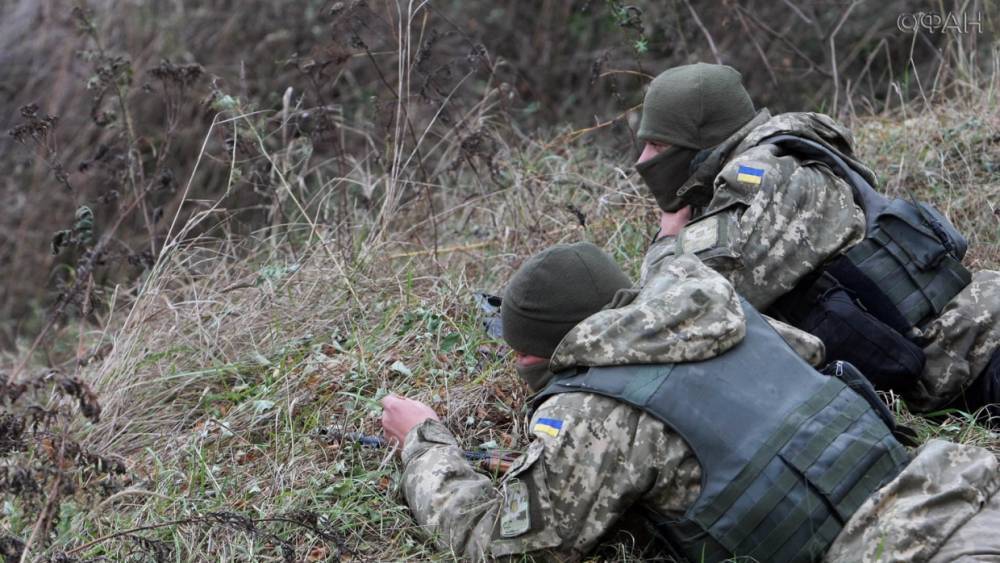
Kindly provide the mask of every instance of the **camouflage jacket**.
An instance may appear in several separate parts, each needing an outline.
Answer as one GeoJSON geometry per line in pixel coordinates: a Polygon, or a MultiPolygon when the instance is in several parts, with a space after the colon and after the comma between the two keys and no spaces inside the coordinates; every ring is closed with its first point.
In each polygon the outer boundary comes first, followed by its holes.
{"type": "MultiPolygon", "coordinates": [[[[642,280],[660,263],[683,253],[693,253],[731,282],[739,293],[760,311],[796,286],[803,277],[864,238],[865,223],[862,209],[854,203],[851,187],[821,163],[780,155],[773,145],[759,144],[764,138],[784,132],[820,142],[839,150],[860,174],[875,186],[875,174],[852,157],[854,141],[849,131],[830,117],[814,113],[788,113],[772,116],[764,109],[751,121],[709,153],[678,192],[699,203],[698,215],[676,236],[666,236],[651,245],[644,260],[642,280]]],[[[981,373],[1000,344],[1000,272],[977,272],[971,284],[956,296],[940,315],[927,321],[921,342],[927,362],[914,387],[900,390],[910,407],[920,412],[934,411],[962,392],[981,373]]]]}
{"type": "MultiPolygon", "coordinates": [[[[410,431],[403,450],[403,492],[418,523],[431,534],[441,548],[460,558],[479,559],[528,554],[549,559],[575,560],[587,553],[638,504],[666,515],[683,513],[700,495],[701,467],[686,443],[672,430],[642,411],[612,399],[585,393],[567,393],[552,396],[536,410],[530,424],[534,440],[497,487],[488,476],[475,472],[465,459],[456,439],[440,421],[426,421],[410,431]]],[[[1000,551],[1000,535],[984,532],[1000,528],[1000,475],[997,460],[986,449],[932,440],[919,451],[911,465],[864,503],[847,523],[824,559],[829,562],[878,561],[936,561],[942,555],[1000,551]]],[[[744,338],[745,322],[733,286],[692,256],[652,264],[645,283],[630,300],[588,318],[570,332],[555,351],[554,366],[627,364],[638,361],[665,362],[704,359],[723,353],[744,338]]],[[[814,366],[822,360],[822,347],[815,339],[788,326],[777,329],[814,366]]]]}
{"type": "MultiPolygon", "coordinates": [[[[466,462],[456,440],[441,422],[427,421],[410,431],[403,452],[403,491],[418,522],[436,537],[441,547],[461,557],[476,559],[532,552],[571,560],[589,552],[631,507],[639,502],[664,514],[681,514],[700,493],[700,467],[686,443],[664,424],[640,410],[609,398],[582,393],[557,394],[543,403],[532,416],[533,441],[496,490],[487,476],[476,473],[466,462]]],[[[628,300],[588,318],[573,329],[559,345],[552,360],[554,371],[563,367],[689,361],[709,358],[725,352],[745,336],[745,322],[736,293],[728,282],[692,256],[681,256],[650,275],[647,283],[628,300]]],[[[822,347],[816,339],[785,326],[780,327],[804,357],[816,363],[822,358],[822,347]]]]}
{"type": "MultiPolygon", "coordinates": [[[[780,133],[788,133],[827,143],[849,156],[853,151],[853,140],[848,130],[827,116],[814,113],[785,113],[773,117],[764,109],[754,119],[709,153],[680,190],[689,200],[702,202],[699,213],[677,237],[664,237],[652,245],[647,254],[644,272],[652,264],[683,252],[694,252],[707,264],[724,275],[752,305],[762,311],[828,259],[860,241],[864,235],[864,215],[854,202],[851,187],[824,165],[780,155],[773,145],[757,145],[763,138],[780,133]]],[[[875,175],[848,156],[874,184],[875,175]]]]}

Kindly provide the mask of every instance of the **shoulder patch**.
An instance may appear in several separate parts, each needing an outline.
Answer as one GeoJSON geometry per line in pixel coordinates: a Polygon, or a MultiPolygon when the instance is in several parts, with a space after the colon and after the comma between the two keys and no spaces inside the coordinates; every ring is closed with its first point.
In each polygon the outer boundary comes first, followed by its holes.
{"type": "Polygon", "coordinates": [[[714,247],[719,241],[719,218],[717,214],[691,224],[687,226],[681,231],[678,242],[680,248],[678,253],[696,253],[714,247]]]}
{"type": "Polygon", "coordinates": [[[539,432],[553,437],[557,437],[561,430],[563,425],[563,421],[549,418],[539,418],[533,428],[533,432],[539,432]]]}
{"type": "Polygon", "coordinates": [[[500,521],[501,537],[506,538],[512,538],[526,533],[531,528],[530,515],[530,499],[527,485],[519,480],[513,479],[504,484],[503,508],[500,521]]]}
{"type": "Polygon", "coordinates": [[[738,164],[736,180],[737,178],[737,181],[753,185],[757,185],[761,184],[766,170],[758,165],[754,166],[738,164]]]}

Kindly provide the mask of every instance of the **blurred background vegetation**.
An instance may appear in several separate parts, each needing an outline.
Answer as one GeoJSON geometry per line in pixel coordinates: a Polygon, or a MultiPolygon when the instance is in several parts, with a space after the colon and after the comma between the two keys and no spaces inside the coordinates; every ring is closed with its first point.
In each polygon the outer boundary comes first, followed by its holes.
{"type": "MultiPolygon", "coordinates": [[[[18,108],[35,103],[40,114],[59,118],[41,141],[20,146],[12,135],[0,136],[0,198],[0,348],[38,333],[47,312],[77,277],[81,245],[51,246],[55,232],[73,228],[75,211],[86,204],[93,212],[99,231],[113,224],[130,203],[129,194],[143,196],[117,229],[96,273],[96,286],[135,282],[155,261],[170,230],[221,197],[228,231],[244,233],[300,220],[303,211],[332,226],[347,252],[362,239],[348,216],[357,208],[381,209],[384,185],[361,185],[348,178],[360,169],[372,180],[391,174],[396,151],[415,151],[416,182],[399,182],[397,198],[435,203],[449,186],[421,189],[432,175],[440,184],[454,184],[465,168],[473,170],[482,190],[500,189],[510,182],[496,174],[498,152],[537,131],[597,129],[583,139],[606,146],[626,168],[639,150],[633,134],[646,81],[668,65],[716,60],[739,68],[757,104],[775,111],[819,110],[842,117],[891,111],[915,99],[923,103],[954,97],[979,83],[994,63],[996,2],[882,1],[704,1],[626,2],[619,0],[460,1],[406,2],[302,0],[251,1],[115,0],[8,0],[0,4],[0,130],[9,131],[25,121],[18,108]],[[899,29],[900,16],[924,11],[959,14],[969,33],[899,29]],[[251,113],[264,138],[260,147],[246,137],[238,143],[224,127],[209,128],[221,109],[251,113]],[[315,171],[293,188],[301,209],[273,181],[275,163],[261,156],[261,150],[284,150],[285,166],[315,171]],[[230,174],[231,144],[237,144],[238,175],[230,174]],[[477,122],[485,103],[498,110],[477,122]],[[446,151],[431,145],[448,139],[446,151]]],[[[221,221],[204,221],[194,235],[221,221]]]]}
{"type": "MultiPolygon", "coordinates": [[[[997,1],[622,0],[367,0],[0,0],[0,132],[0,279],[0,560],[9,561],[288,561],[447,559],[401,506],[393,454],[326,439],[337,432],[379,433],[377,400],[390,390],[431,403],[466,448],[522,448],[525,387],[510,375],[508,349],[483,333],[473,290],[498,290],[525,257],[550,244],[585,239],[599,244],[634,275],[657,222],[654,205],[631,166],[639,151],[635,133],[646,83],[665,67],[702,60],[736,66],[758,106],[777,111],[822,111],[845,121],[856,135],[858,155],[880,175],[880,190],[931,200],[970,238],[969,268],[1000,269],[1000,55],[997,1]],[[938,29],[914,25],[920,12],[939,15],[938,29]]],[[[884,397],[923,440],[935,435],[1000,450],[1000,439],[964,412],[933,420],[913,418],[895,397],[884,397]]],[[[601,547],[597,559],[632,559],[632,540],[616,536],[601,547]]]]}

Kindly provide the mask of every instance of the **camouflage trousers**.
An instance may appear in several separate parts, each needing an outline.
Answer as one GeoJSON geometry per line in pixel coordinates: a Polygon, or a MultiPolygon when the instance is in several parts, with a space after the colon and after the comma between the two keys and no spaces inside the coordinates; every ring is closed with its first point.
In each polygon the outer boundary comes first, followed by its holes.
{"type": "Polygon", "coordinates": [[[1000,271],[981,271],[975,273],[971,283],[946,306],[943,312],[924,327],[926,365],[916,388],[905,395],[908,405],[916,411],[925,412],[935,410],[956,397],[982,373],[996,350],[1000,349],[1000,271]]]}
{"type": "Polygon", "coordinates": [[[920,448],[913,460],[897,477],[881,488],[864,503],[848,521],[824,558],[825,563],[890,562],[1000,561],[1000,464],[992,453],[982,448],[932,439],[920,448]]]}
{"type": "Polygon", "coordinates": [[[969,520],[949,538],[930,561],[930,563],[941,563],[961,561],[992,562],[1000,562],[1000,514],[1000,494],[993,496],[991,500],[982,508],[980,512],[969,520]]]}

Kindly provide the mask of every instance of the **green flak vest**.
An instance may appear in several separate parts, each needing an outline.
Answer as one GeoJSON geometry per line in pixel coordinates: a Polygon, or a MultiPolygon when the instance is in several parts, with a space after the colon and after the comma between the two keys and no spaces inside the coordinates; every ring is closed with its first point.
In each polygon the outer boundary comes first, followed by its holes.
{"type": "Polygon", "coordinates": [[[558,393],[587,392],[614,398],[642,409],[676,431],[692,449],[702,468],[701,494],[681,518],[650,512],[651,525],[679,554],[696,563],[748,556],[758,561],[812,561],[820,558],[858,507],[881,486],[896,476],[909,461],[908,455],[870,404],[836,377],[821,374],[801,359],[750,305],[742,303],[748,325],[745,339],[722,355],[699,362],[591,368],[580,374],[565,376],[563,372],[534,399],[533,406],[558,393]]]}
{"type": "Polygon", "coordinates": [[[902,334],[908,335],[929,318],[940,314],[946,305],[971,282],[971,273],[961,264],[968,246],[967,241],[942,213],[928,203],[902,199],[890,200],[878,192],[834,150],[824,144],[792,135],[780,134],[763,139],[759,144],[772,144],[800,158],[822,162],[850,186],[856,203],[863,209],[866,219],[866,238],[826,266],[826,270],[847,288],[852,290],[875,316],[902,334]]]}

